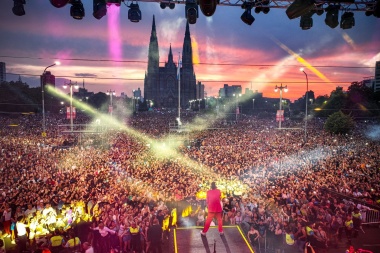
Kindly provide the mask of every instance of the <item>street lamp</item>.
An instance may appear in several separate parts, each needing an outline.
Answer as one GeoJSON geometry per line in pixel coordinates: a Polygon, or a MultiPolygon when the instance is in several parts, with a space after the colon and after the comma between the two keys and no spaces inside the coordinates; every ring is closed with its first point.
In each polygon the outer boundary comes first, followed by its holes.
{"type": "Polygon", "coordinates": [[[254,112],[254,105],[255,99],[252,99],[253,103],[252,111],[254,112]]]}
{"type": "Polygon", "coordinates": [[[134,113],[137,113],[137,107],[138,101],[140,98],[141,97],[137,97],[133,96],[133,109],[134,113]]]}
{"type": "Polygon", "coordinates": [[[308,113],[308,89],[309,91],[308,86],[308,76],[306,72],[305,73],[304,68],[300,68],[300,72],[301,71],[305,74],[306,80],[306,87],[305,104],[305,117],[306,117],[305,119],[304,140],[306,143],[307,139],[307,129],[308,113]]]}
{"type": "Polygon", "coordinates": [[[69,87],[70,89],[70,124],[71,132],[73,132],[73,108],[72,104],[73,100],[73,86],[76,89],[80,88],[79,87],[75,82],[75,84],[71,82],[71,79],[69,83],[64,85],[63,88],[66,89],[69,87]]]}
{"type": "Polygon", "coordinates": [[[218,96],[214,98],[216,98],[216,106],[217,116],[219,113],[219,98],[221,97],[218,96]]]}
{"type": "Polygon", "coordinates": [[[106,94],[110,96],[110,102],[109,111],[112,118],[113,110],[113,104],[112,99],[113,95],[117,94],[114,92],[116,91],[109,90],[108,89],[106,94]]]}
{"type": "Polygon", "coordinates": [[[243,94],[238,93],[240,94],[233,94],[234,97],[236,97],[236,109],[235,109],[236,123],[238,120],[238,109],[239,111],[238,102],[238,97],[239,97],[243,94]]]}
{"type": "MultiPolygon", "coordinates": [[[[275,85],[275,90],[273,91],[278,92],[276,91],[280,90],[280,99],[279,110],[280,112],[278,113],[282,113],[282,91],[286,92],[288,91],[287,86],[288,85],[282,86],[282,84],[279,86],[275,85]]],[[[281,123],[283,119],[283,114],[280,114],[279,117],[279,129],[281,129],[281,123]]]]}
{"type": "Polygon", "coordinates": [[[44,83],[46,71],[47,69],[56,65],[60,65],[60,63],[61,62],[57,61],[55,63],[50,65],[45,68],[42,74],[40,82],[41,82],[42,107],[43,120],[42,125],[43,130],[42,135],[44,137],[46,137],[46,127],[45,110],[44,92],[44,83]]]}

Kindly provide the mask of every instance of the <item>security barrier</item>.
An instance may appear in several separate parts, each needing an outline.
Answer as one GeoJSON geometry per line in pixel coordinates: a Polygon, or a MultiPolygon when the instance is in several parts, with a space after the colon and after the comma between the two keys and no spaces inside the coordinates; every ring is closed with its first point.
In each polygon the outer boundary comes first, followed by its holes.
{"type": "Polygon", "coordinates": [[[362,220],[363,220],[362,224],[375,224],[380,223],[380,212],[376,210],[371,210],[373,209],[362,212],[362,220]]]}

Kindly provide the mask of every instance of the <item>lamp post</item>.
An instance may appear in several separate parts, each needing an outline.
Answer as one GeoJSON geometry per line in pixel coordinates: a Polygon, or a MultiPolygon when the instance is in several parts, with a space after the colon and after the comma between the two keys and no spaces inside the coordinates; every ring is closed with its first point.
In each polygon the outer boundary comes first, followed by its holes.
{"type": "Polygon", "coordinates": [[[238,104],[238,97],[242,96],[241,95],[240,93],[238,94],[233,94],[234,97],[236,97],[236,106],[235,110],[236,122],[238,121],[238,107],[239,109],[238,104]]]}
{"type": "Polygon", "coordinates": [[[305,119],[304,140],[306,143],[307,139],[307,129],[308,113],[308,76],[306,72],[305,73],[304,68],[300,68],[300,72],[301,71],[305,74],[306,80],[306,86],[305,103],[305,117],[306,117],[305,119]]]}
{"type": "Polygon", "coordinates": [[[216,107],[217,115],[219,115],[219,98],[221,97],[217,96],[216,99],[216,107]]]}
{"type": "Polygon", "coordinates": [[[182,125],[181,120],[181,73],[180,73],[182,65],[182,62],[180,58],[180,54],[179,52],[178,61],[177,75],[178,81],[178,119],[177,117],[178,122],[178,126],[180,126],[182,125]]]}
{"type": "MultiPolygon", "coordinates": [[[[280,100],[279,109],[281,113],[282,107],[282,91],[284,90],[286,92],[288,91],[287,86],[288,85],[282,86],[282,84],[279,86],[275,85],[275,90],[273,91],[278,92],[276,91],[280,90],[280,100]]],[[[283,115],[280,115],[279,120],[279,129],[281,129],[281,124],[283,115]]]]}
{"type": "Polygon", "coordinates": [[[113,112],[113,104],[112,99],[113,95],[117,94],[114,92],[116,91],[108,90],[107,90],[106,94],[110,96],[110,102],[109,111],[112,118],[113,112]]]}
{"type": "Polygon", "coordinates": [[[252,111],[254,112],[254,105],[255,99],[252,99],[253,103],[252,111]]]}
{"type": "Polygon", "coordinates": [[[73,131],[73,108],[72,104],[73,100],[73,86],[76,89],[80,88],[79,87],[75,82],[75,84],[71,82],[71,79],[69,83],[64,85],[63,88],[66,89],[69,87],[70,89],[70,128],[72,133],[73,131]]]}
{"type": "Polygon", "coordinates": [[[42,104],[42,108],[43,120],[42,125],[43,131],[42,136],[45,137],[46,135],[46,127],[45,110],[44,92],[44,86],[45,74],[48,68],[52,67],[56,65],[60,65],[60,62],[56,61],[55,63],[50,65],[45,68],[42,74],[40,82],[41,82],[41,86],[42,104]]]}

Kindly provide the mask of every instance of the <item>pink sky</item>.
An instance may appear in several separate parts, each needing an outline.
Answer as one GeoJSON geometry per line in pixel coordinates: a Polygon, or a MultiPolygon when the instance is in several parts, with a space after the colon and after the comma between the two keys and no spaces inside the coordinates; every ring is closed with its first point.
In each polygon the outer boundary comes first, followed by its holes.
{"type": "MultiPolygon", "coordinates": [[[[358,18],[355,27],[349,30],[331,29],[324,24],[322,16],[315,18],[313,29],[306,31],[301,31],[298,20],[289,20],[285,17],[284,10],[275,10],[269,14],[258,16],[251,28],[239,21],[240,9],[233,7],[218,8],[216,15],[211,18],[200,17],[196,25],[191,25],[190,30],[193,41],[198,45],[193,54],[201,64],[195,64],[195,72],[197,79],[205,84],[208,95],[215,96],[223,84],[242,85],[243,89],[251,87],[269,97],[279,97],[273,90],[276,84],[288,84],[289,92],[284,96],[293,100],[302,96],[306,90],[306,80],[299,68],[304,66],[309,78],[309,87],[317,95],[329,94],[337,86],[348,87],[351,81],[361,81],[363,77],[374,76],[375,62],[380,60],[380,34],[373,31],[378,31],[380,27],[379,19],[365,17],[363,13],[355,13],[358,18]],[[323,80],[297,60],[295,56],[280,47],[279,42],[308,62],[312,66],[347,66],[356,68],[316,67],[330,82],[323,80]]],[[[86,88],[96,92],[111,89],[118,93],[125,92],[129,97],[134,89],[143,88],[143,80],[147,66],[148,47],[153,13],[156,17],[161,66],[167,59],[168,50],[171,43],[175,62],[182,49],[185,27],[185,19],[180,5],[174,11],[162,10],[153,3],[142,4],[143,20],[138,23],[130,23],[126,17],[127,8],[121,5],[120,10],[110,10],[107,16],[100,20],[93,19],[90,6],[86,6],[86,17],[82,22],[69,17],[68,8],[57,9],[39,0],[34,4],[29,3],[26,16],[16,17],[6,8],[11,8],[11,3],[6,3],[0,12],[1,29],[0,56],[16,56],[21,58],[0,57],[0,61],[7,62],[7,72],[20,74],[33,85],[39,83],[36,77],[55,59],[61,59],[63,65],[49,69],[57,76],[63,77],[56,82],[58,86],[69,80],[82,82],[81,74],[99,78],[85,78],[86,88]],[[95,60],[141,61],[142,63],[123,62],[119,63],[95,60]],[[85,59],[94,61],[66,60],[68,59],[85,59]],[[42,6],[45,10],[43,15],[39,15],[42,6]]]]}

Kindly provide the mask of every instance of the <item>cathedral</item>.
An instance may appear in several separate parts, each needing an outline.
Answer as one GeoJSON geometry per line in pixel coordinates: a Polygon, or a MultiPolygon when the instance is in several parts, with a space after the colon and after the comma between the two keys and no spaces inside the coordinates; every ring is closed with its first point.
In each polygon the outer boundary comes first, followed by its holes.
{"type": "Polygon", "coordinates": [[[196,77],[194,73],[190,32],[188,23],[186,24],[186,28],[182,53],[182,66],[180,69],[178,78],[177,63],[174,62],[171,46],[170,47],[167,61],[164,66],[160,67],[159,64],[159,52],[158,41],[156,31],[155,19],[153,15],[152,31],[151,32],[148,57],[148,67],[144,81],[144,96],[145,100],[152,100],[154,107],[178,108],[178,97],[179,79],[180,81],[180,103],[182,108],[185,108],[189,103],[189,101],[196,98],[196,77]]]}

